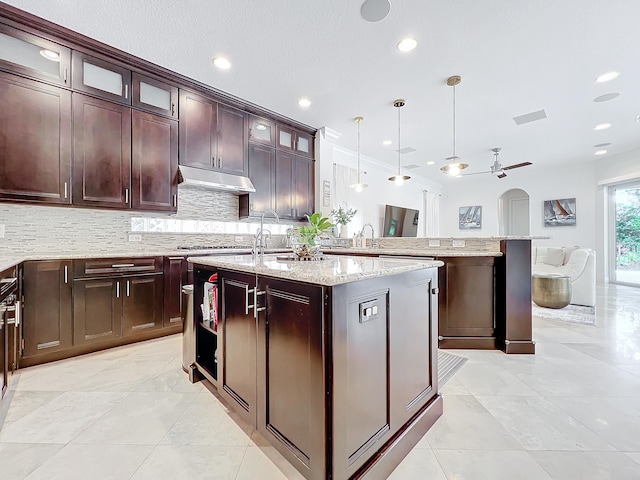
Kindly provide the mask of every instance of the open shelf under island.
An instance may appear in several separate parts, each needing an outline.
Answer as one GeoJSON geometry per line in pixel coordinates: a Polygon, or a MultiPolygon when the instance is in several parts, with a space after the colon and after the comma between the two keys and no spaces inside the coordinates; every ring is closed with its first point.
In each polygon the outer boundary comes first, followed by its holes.
{"type": "Polygon", "coordinates": [[[442,413],[442,399],[438,393],[437,364],[438,270],[443,262],[344,256],[325,256],[321,261],[293,262],[266,255],[262,257],[240,256],[189,258],[195,264],[194,313],[198,322],[202,321],[201,303],[206,282],[217,272],[219,317],[217,331],[198,327],[195,334],[208,337],[196,342],[196,365],[241,417],[252,425],[293,465],[308,479],[382,479],[387,477],[442,413]]]}

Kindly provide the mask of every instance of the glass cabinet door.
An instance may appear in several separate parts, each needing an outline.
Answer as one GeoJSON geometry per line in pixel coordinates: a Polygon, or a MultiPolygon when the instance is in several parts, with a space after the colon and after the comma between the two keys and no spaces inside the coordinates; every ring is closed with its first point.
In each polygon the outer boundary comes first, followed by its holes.
{"type": "Polygon", "coordinates": [[[73,88],[87,93],[120,103],[131,104],[131,72],[123,67],[73,51],[73,88]]]}
{"type": "Polygon", "coordinates": [[[69,70],[71,53],[69,49],[57,44],[40,38],[22,31],[14,29],[5,25],[0,25],[0,69],[40,79],[60,85],[70,85],[69,70]]]}
{"type": "Polygon", "coordinates": [[[272,121],[262,118],[254,116],[249,116],[249,137],[250,141],[258,142],[270,145],[275,145],[275,131],[274,124],[272,121]]]}
{"type": "Polygon", "coordinates": [[[312,138],[311,136],[301,132],[298,132],[296,136],[296,142],[295,147],[295,151],[306,156],[312,156],[313,149],[312,138]]]}
{"type": "Polygon", "coordinates": [[[277,147],[281,149],[294,150],[295,140],[295,134],[294,130],[288,127],[277,124],[277,147]]]}
{"type": "Polygon", "coordinates": [[[133,93],[132,102],[133,106],[149,111],[174,118],[178,118],[178,88],[148,77],[143,76],[137,73],[133,73],[132,81],[133,89],[133,93]]]}

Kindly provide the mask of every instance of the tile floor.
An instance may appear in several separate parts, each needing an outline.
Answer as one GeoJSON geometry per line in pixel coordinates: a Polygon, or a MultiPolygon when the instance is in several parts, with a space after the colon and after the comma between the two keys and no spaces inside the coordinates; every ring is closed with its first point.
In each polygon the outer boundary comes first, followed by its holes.
{"type": "MultiPolygon", "coordinates": [[[[599,286],[596,327],[564,323],[547,319],[534,319],[535,356],[509,356],[497,351],[453,351],[470,359],[443,389],[445,413],[389,478],[396,480],[543,480],[640,479],[640,289],[610,285],[599,286]]],[[[300,479],[299,475],[253,430],[235,418],[202,382],[192,386],[181,369],[181,337],[174,336],[23,370],[11,378],[8,407],[0,433],[0,476],[1,480],[34,479],[226,479],[249,480],[300,479]]]]}

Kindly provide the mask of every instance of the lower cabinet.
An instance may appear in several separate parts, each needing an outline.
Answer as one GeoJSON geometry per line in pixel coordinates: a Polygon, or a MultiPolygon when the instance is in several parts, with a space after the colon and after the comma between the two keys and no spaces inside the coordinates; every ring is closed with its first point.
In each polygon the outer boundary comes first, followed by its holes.
{"type": "Polygon", "coordinates": [[[139,333],[144,331],[162,328],[163,297],[163,278],[161,274],[154,274],[121,278],[78,279],[74,281],[74,339],[75,345],[101,342],[139,333]]]}
{"type": "MultiPolygon", "coordinates": [[[[136,258],[30,261],[22,264],[23,318],[20,332],[22,343],[19,366],[24,367],[86,353],[97,350],[174,333],[181,330],[181,316],[179,312],[165,325],[165,303],[180,306],[180,290],[174,291],[171,303],[165,297],[165,279],[163,269],[162,257],[142,257],[136,258]]],[[[181,256],[178,268],[179,278],[186,278],[186,266],[181,256]]]]}
{"type": "Polygon", "coordinates": [[[29,358],[35,358],[53,352],[58,352],[70,349],[73,345],[72,292],[72,261],[30,261],[23,264],[23,293],[24,299],[22,329],[22,336],[24,343],[22,357],[29,358]]]}
{"type": "Polygon", "coordinates": [[[164,283],[164,305],[163,328],[171,328],[182,329],[182,312],[181,307],[182,287],[187,281],[187,263],[183,256],[173,256],[169,257],[164,257],[163,263],[164,283]]]}
{"type": "Polygon", "coordinates": [[[439,268],[439,285],[440,289],[439,304],[439,347],[444,348],[482,348],[492,349],[497,348],[496,340],[495,283],[495,257],[437,257],[446,264],[439,268]]]}

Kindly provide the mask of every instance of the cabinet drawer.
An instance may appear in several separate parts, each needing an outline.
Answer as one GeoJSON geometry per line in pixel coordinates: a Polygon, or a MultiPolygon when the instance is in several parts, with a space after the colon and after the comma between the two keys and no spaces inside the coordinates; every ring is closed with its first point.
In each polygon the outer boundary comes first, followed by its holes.
{"type": "Polygon", "coordinates": [[[75,278],[84,277],[93,277],[136,274],[147,273],[161,273],[163,268],[162,257],[146,257],[142,258],[119,258],[97,259],[74,260],[74,272],[75,278]]]}

